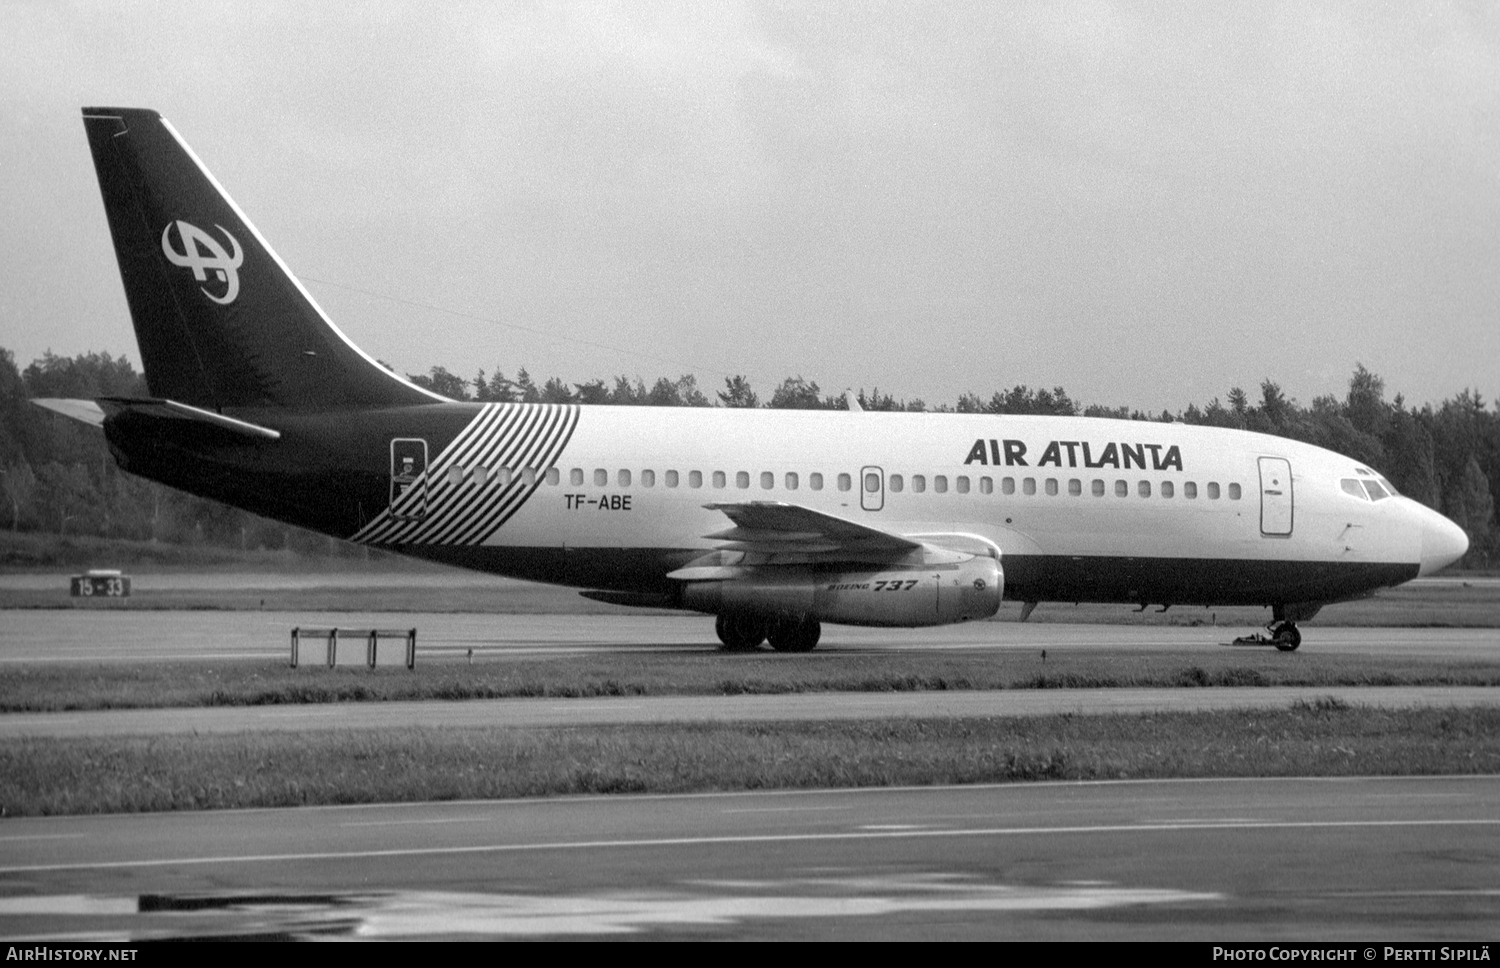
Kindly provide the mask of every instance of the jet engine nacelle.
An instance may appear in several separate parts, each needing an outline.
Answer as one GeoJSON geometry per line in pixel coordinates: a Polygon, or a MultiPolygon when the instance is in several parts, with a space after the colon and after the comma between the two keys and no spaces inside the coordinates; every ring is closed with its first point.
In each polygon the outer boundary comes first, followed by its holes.
{"type": "Polygon", "coordinates": [[[1003,571],[998,559],[979,556],[959,563],[891,568],[852,569],[839,572],[793,568],[723,580],[688,583],[682,590],[683,606],[707,613],[741,613],[788,616],[838,624],[897,627],[935,626],[991,617],[999,610],[1003,588],[1003,571]]]}

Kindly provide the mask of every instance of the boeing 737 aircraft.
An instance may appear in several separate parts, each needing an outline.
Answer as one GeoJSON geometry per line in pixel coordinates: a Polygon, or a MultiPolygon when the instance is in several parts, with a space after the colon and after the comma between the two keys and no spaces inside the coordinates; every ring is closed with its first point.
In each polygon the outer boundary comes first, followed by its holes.
{"type": "Polygon", "coordinates": [[[119,467],[157,482],[342,539],[451,565],[580,588],[590,598],[625,605],[672,607],[717,615],[717,634],[727,648],[813,649],[823,623],[917,627],[988,618],[1006,598],[1026,603],[1023,617],[1040,601],[1270,606],[1272,642],[1286,650],[1301,643],[1297,624],[1327,605],[1439,570],[1466,553],[1466,534],[1444,516],[1398,494],[1380,474],[1344,456],[1295,441],[1252,433],[1174,424],[1060,417],[458,403],[416,387],[365,355],[336,328],[169,123],[149,109],[87,108],[83,114],[151,398],[37,401],[102,428],[119,467]]]}

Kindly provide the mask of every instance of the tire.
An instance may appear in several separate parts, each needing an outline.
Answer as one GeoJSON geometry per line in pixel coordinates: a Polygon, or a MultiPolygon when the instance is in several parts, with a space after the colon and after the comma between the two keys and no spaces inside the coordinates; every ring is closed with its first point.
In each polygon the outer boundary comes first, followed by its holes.
{"type": "Polygon", "coordinates": [[[779,652],[792,653],[803,653],[812,651],[818,643],[821,632],[820,623],[813,619],[791,619],[774,623],[770,630],[769,637],[772,648],[779,652]]]}
{"type": "Polygon", "coordinates": [[[1282,624],[1274,630],[1273,640],[1278,651],[1289,652],[1295,651],[1301,644],[1301,638],[1300,631],[1290,622],[1282,624]]]}
{"type": "Polygon", "coordinates": [[[752,616],[732,613],[720,613],[716,619],[716,633],[726,651],[749,651],[757,648],[766,638],[765,623],[752,616]]]}

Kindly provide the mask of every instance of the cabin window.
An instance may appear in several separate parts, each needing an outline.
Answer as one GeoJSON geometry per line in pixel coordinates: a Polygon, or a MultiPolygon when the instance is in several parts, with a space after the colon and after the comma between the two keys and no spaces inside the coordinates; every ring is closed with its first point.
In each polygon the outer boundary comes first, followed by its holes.
{"type": "Polygon", "coordinates": [[[1028,477],[1023,480],[1023,493],[1028,496],[1035,495],[1036,491],[1036,482],[1034,478],[1028,477]]]}
{"type": "Polygon", "coordinates": [[[712,486],[717,489],[725,488],[727,484],[727,477],[725,472],[721,471],[714,471],[712,474],[712,486]]]}
{"type": "Polygon", "coordinates": [[[1100,479],[1094,479],[1091,483],[1091,493],[1096,497],[1105,497],[1106,489],[1104,481],[1100,479]]]}
{"type": "Polygon", "coordinates": [[[1237,483],[1232,483],[1228,485],[1228,497],[1232,500],[1240,500],[1242,495],[1241,486],[1237,483]]]}
{"type": "Polygon", "coordinates": [[[1149,481],[1139,481],[1137,489],[1139,497],[1143,498],[1147,498],[1151,497],[1152,489],[1149,481]]]}
{"type": "Polygon", "coordinates": [[[888,479],[889,490],[894,493],[902,492],[904,488],[904,479],[902,474],[891,474],[888,479]]]}
{"type": "Polygon", "coordinates": [[[797,473],[793,472],[787,472],[784,478],[784,482],[786,490],[797,490],[799,486],[799,478],[797,473]]]}
{"type": "Polygon", "coordinates": [[[576,487],[584,485],[584,471],[580,468],[572,468],[569,476],[571,485],[576,487]]]}
{"type": "Polygon", "coordinates": [[[1361,485],[1361,482],[1355,479],[1341,479],[1340,485],[1343,492],[1361,500],[1369,500],[1361,485]]]}
{"type": "Polygon", "coordinates": [[[549,485],[554,486],[560,484],[560,473],[559,469],[555,467],[551,467],[546,470],[545,475],[545,482],[549,485]]]}
{"type": "Polygon", "coordinates": [[[809,484],[811,489],[815,491],[822,491],[824,484],[823,474],[815,472],[809,475],[809,484]]]}
{"type": "Polygon", "coordinates": [[[522,469],[521,476],[522,484],[526,487],[531,487],[535,485],[537,476],[534,468],[529,468],[522,469]]]}
{"type": "Polygon", "coordinates": [[[948,481],[946,475],[938,475],[934,477],[934,491],[938,493],[946,493],[948,489],[948,481]]]}
{"type": "Polygon", "coordinates": [[[912,476],[912,491],[915,493],[921,493],[926,491],[926,476],[918,474],[912,476]]]}
{"type": "Polygon", "coordinates": [[[640,479],[643,487],[655,487],[655,471],[650,469],[641,471],[640,479]]]}
{"type": "Polygon", "coordinates": [[[482,464],[473,468],[473,479],[475,484],[482,487],[487,483],[488,473],[488,468],[482,464]]]}
{"type": "Polygon", "coordinates": [[[497,483],[502,487],[507,486],[511,483],[512,477],[512,470],[507,467],[501,467],[496,470],[496,475],[497,483]]]}
{"type": "Polygon", "coordinates": [[[993,482],[991,478],[987,476],[979,478],[980,492],[987,495],[993,493],[993,482]]]}
{"type": "Polygon", "coordinates": [[[760,477],[760,487],[768,491],[774,487],[774,472],[761,472],[760,477]]]}
{"type": "Polygon", "coordinates": [[[1127,497],[1129,493],[1129,487],[1127,482],[1123,480],[1117,480],[1114,484],[1114,493],[1116,497],[1127,497]]]}
{"type": "Polygon", "coordinates": [[[1005,495],[1011,495],[1015,493],[1015,482],[1013,478],[1009,477],[1002,478],[1002,493],[1005,495]]]}
{"type": "Polygon", "coordinates": [[[617,473],[617,482],[619,487],[629,487],[632,481],[632,474],[630,470],[626,469],[620,469],[617,473]]]}
{"type": "Polygon", "coordinates": [[[1045,493],[1049,496],[1056,496],[1059,492],[1058,480],[1054,478],[1048,478],[1045,482],[1045,493]]]}
{"type": "Polygon", "coordinates": [[[850,474],[846,473],[839,473],[836,480],[838,491],[846,492],[852,489],[852,478],[850,474]]]}
{"type": "Polygon", "coordinates": [[[1209,482],[1206,487],[1207,491],[1207,497],[1211,500],[1217,500],[1220,496],[1220,488],[1218,483],[1214,482],[1209,482]]]}
{"type": "Polygon", "coordinates": [[[667,470],[664,474],[664,483],[669,488],[675,488],[679,486],[679,473],[675,470],[667,470]]]}
{"type": "Polygon", "coordinates": [[[1174,484],[1170,481],[1165,481],[1161,483],[1160,491],[1162,498],[1174,498],[1174,484]]]}
{"type": "Polygon", "coordinates": [[[740,471],[736,473],[735,483],[737,488],[742,489],[747,489],[750,485],[750,477],[748,472],[740,471]]]}
{"type": "Polygon", "coordinates": [[[1080,479],[1070,479],[1068,483],[1068,492],[1070,496],[1081,496],[1082,492],[1082,483],[1080,479]]]}
{"type": "Polygon", "coordinates": [[[968,494],[970,490],[970,480],[967,476],[961,475],[955,478],[956,489],[959,494],[968,494]]]}
{"type": "Polygon", "coordinates": [[[604,469],[595,469],[593,473],[593,480],[594,486],[602,487],[608,485],[608,472],[604,469]]]}
{"type": "Polygon", "coordinates": [[[703,476],[701,471],[694,470],[689,472],[689,487],[696,489],[703,487],[703,476]]]}
{"type": "Polygon", "coordinates": [[[456,465],[450,465],[447,471],[448,483],[454,486],[458,486],[462,484],[464,480],[464,472],[463,467],[456,465]]]}

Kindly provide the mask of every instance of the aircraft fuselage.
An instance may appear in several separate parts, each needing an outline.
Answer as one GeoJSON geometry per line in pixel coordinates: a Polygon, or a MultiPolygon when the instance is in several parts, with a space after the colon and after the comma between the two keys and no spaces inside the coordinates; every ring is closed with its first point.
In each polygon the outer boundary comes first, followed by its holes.
{"type": "Polygon", "coordinates": [[[714,549],[724,517],[703,505],[718,501],[787,501],[900,534],[976,534],[1001,550],[1007,598],[1015,600],[1270,605],[1341,600],[1408,580],[1421,572],[1423,531],[1433,513],[1403,497],[1373,501],[1346,493],[1339,482],[1371,476],[1350,458],[1273,436],[1177,424],[1056,417],[452,403],[318,414],[244,410],[234,415],[279,430],[279,441],[255,441],[194,423],[119,415],[106,422],[106,432],[125,469],[277,519],[404,554],[511,576],[594,589],[666,591],[668,573],[714,549]],[[1279,487],[1265,474],[1288,473],[1279,487]]]}

